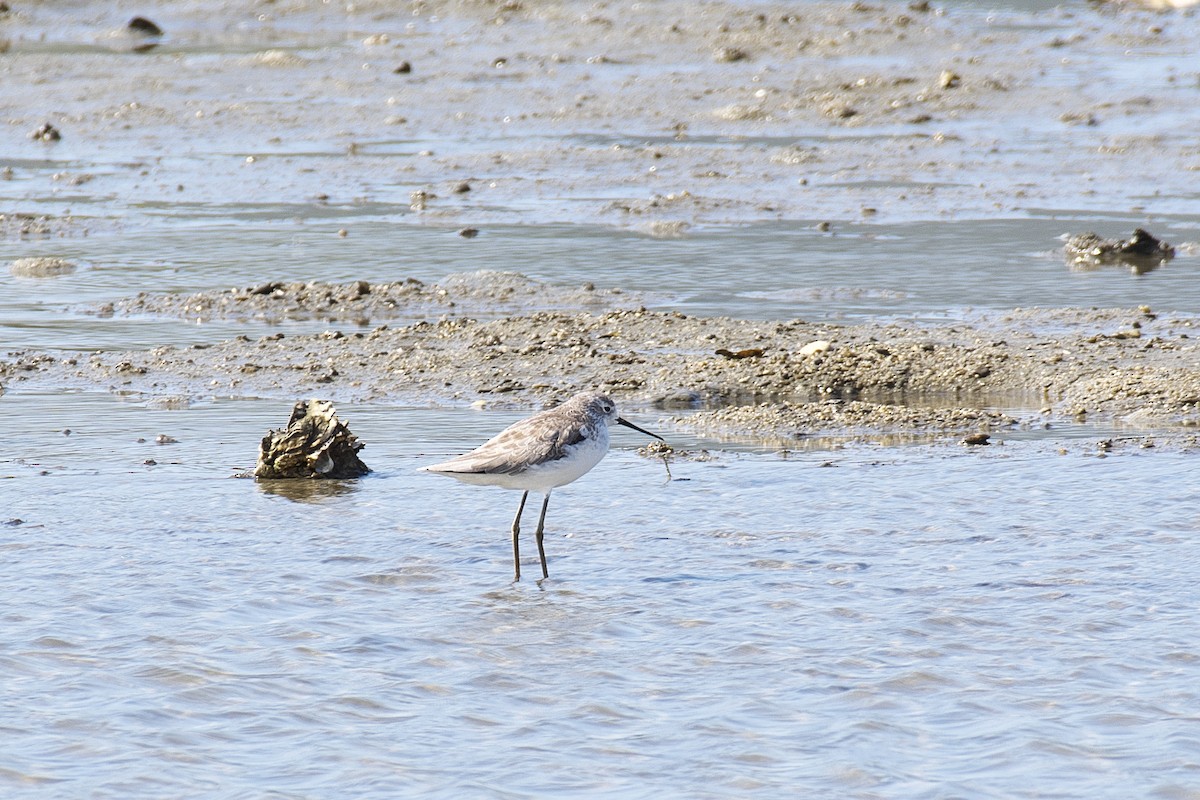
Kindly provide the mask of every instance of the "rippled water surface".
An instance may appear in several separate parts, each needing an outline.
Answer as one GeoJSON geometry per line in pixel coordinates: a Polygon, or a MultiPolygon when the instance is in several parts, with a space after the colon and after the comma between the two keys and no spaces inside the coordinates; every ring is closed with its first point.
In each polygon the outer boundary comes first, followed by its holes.
{"type": "MultiPolygon", "coordinates": [[[[634,405],[627,416],[682,447],[707,447],[711,458],[663,463],[636,454],[645,438],[618,428],[612,454],[584,479],[554,494],[548,517],[549,580],[512,583],[509,527],[519,496],[415,472],[417,467],[472,448],[523,413],[381,405],[340,407],[375,472],[360,481],[259,483],[234,476],[253,467],[260,437],[285,423],[294,398],[163,398],[26,389],[13,380],[0,405],[0,797],[54,798],[850,798],[1200,798],[1200,528],[1193,453],[1178,436],[1166,447],[1096,446],[1126,431],[1078,425],[996,434],[994,446],[965,449],[949,439],[774,443],[695,440],[634,405]]],[[[0,350],[127,350],[264,335],[263,324],[96,315],[97,306],[141,292],[192,292],[280,281],[425,280],[483,269],[518,270],[543,281],[634,290],[652,307],[759,319],[950,320],[1018,306],[1152,306],[1156,312],[1200,314],[1194,168],[1122,176],[1100,153],[1194,136],[1195,69],[1177,49],[1195,14],[1104,16],[1094,56],[1075,50],[1047,80],[1160,101],[1157,117],[1104,106],[1099,130],[1035,112],[1000,133],[980,121],[937,120],[950,135],[899,172],[815,167],[805,196],[795,174],[763,156],[788,196],[812,197],[811,219],[763,221],[755,176],[722,184],[754,219],[684,227],[678,239],[597,208],[697,184],[693,175],[626,176],[627,162],[588,161],[623,178],[592,194],[585,164],[570,198],[539,188],[539,167],[463,166],[499,176],[500,189],[469,206],[448,195],[439,165],[530,142],[526,130],[441,139],[414,113],[413,134],[361,137],[340,119],[281,132],[232,126],[210,141],[182,141],[170,112],[136,107],[122,54],[100,55],[99,25],[122,25],[127,15],[93,4],[11,3],[0,44],[8,59],[63,51],[118,81],[109,98],[61,88],[57,74],[14,85],[40,123],[44,95],[62,91],[63,141],[47,146],[26,139],[31,124],[7,122],[18,142],[0,154],[0,214],[48,215],[50,233],[0,236],[0,350]],[[1176,260],[1149,271],[1069,269],[1056,249],[1067,232],[1128,236],[1137,225],[1181,246],[1176,260]],[[457,236],[462,219],[414,213],[408,192],[427,185],[481,230],[474,240],[457,236]],[[15,277],[5,265],[28,256],[60,256],[79,264],[72,275],[15,277]],[[1158,36],[1166,41],[1109,58],[1112,36],[1158,36]],[[936,161],[965,164],[948,184],[936,161]]],[[[182,90],[203,98],[272,102],[285,129],[290,95],[256,96],[283,80],[249,65],[209,86],[187,71],[275,46],[301,54],[312,81],[359,51],[373,15],[270,4],[235,26],[216,13],[159,50],[182,90]]],[[[740,148],[816,147],[829,134],[869,157],[915,140],[911,128],[882,126],[726,136],[694,131],[686,147],[721,158],[740,148]]],[[[580,154],[674,143],[671,130],[571,129],[569,119],[537,134],[543,147],[580,154]]],[[[1038,52],[1072,36],[1083,3],[1009,2],[992,30],[1029,29],[1038,52]]],[[[427,53],[476,29],[428,19],[405,41],[427,53]]],[[[874,75],[881,57],[848,55],[841,68],[874,75]]],[[[316,321],[270,327],[289,334],[355,326],[316,321]]],[[[373,79],[382,115],[402,90],[373,79]]],[[[989,5],[972,1],[950,10],[994,22],[989,5]]],[[[596,80],[626,80],[637,69],[614,61],[596,80]]],[[[525,575],[538,573],[530,535],[525,536],[525,575]]],[[[437,74],[435,60],[417,61],[416,81],[437,74]]],[[[169,3],[154,15],[170,29],[169,3]]]]}
{"type": "Polygon", "coordinates": [[[514,417],[510,414],[366,407],[347,411],[375,473],[363,481],[287,487],[230,477],[253,461],[256,436],[282,419],[273,401],[216,401],[184,411],[151,411],[134,402],[85,393],[66,406],[36,395],[5,397],[6,413],[25,427],[0,434],[6,574],[1,628],[3,781],[11,791],[53,797],[599,796],[1190,797],[1200,783],[1195,570],[1200,554],[1189,454],[1140,450],[1098,457],[1093,444],[1033,439],[969,451],[950,445],[891,448],[868,445],[793,456],[727,451],[706,462],[675,462],[670,482],[661,464],[633,453],[641,437],[619,432],[615,450],[587,479],[554,494],[547,526],[551,579],[511,584],[508,527],[518,496],[413,472],[420,463],[470,446],[514,417]]]}
{"type": "MultiPolygon", "coordinates": [[[[1200,314],[1197,256],[1183,254],[1163,267],[1138,275],[1119,265],[1091,271],[1071,271],[1056,250],[1064,233],[1090,229],[1130,231],[1140,223],[1134,216],[1050,215],[1043,217],[874,226],[846,224],[827,234],[805,224],[781,223],[698,231],[682,239],[662,239],[596,226],[539,225],[491,227],[471,241],[457,236],[454,229],[398,225],[395,221],[365,220],[355,226],[353,240],[336,237],[337,223],[262,222],[235,216],[218,224],[157,226],[118,235],[94,235],[84,242],[0,241],[0,262],[36,254],[78,259],[83,250],[88,258],[75,274],[53,279],[23,278],[0,270],[0,319],[8,348],[122,349],[220,340],[259,330],[239,321],[198,324],[148,317],[97,319],[98,305],[139,292],[190,292],[256,285],[266,281],[400,281],[410,277],[433,283],[454,273],[493,269],[521,271],[537,279],[565,285],[593,284],[644,293],[646,306],[757,319],[939,319],[962,316],[971,310],[1022,307],[1150,307],[1160,310],[1200,314]]],[[[1166,240],[1180,242],[1200,240],[1195,221],[1163,219],[1155,229],[1166,240]]],[[[275,327],[284,332],[321,331],[331,326],[324,321],[275,327]]],[[[335,327],[353,329],[353,322],[339,321],[335,327]]],[[[395,321],[413,322],[402,313],[395,321]]]]}

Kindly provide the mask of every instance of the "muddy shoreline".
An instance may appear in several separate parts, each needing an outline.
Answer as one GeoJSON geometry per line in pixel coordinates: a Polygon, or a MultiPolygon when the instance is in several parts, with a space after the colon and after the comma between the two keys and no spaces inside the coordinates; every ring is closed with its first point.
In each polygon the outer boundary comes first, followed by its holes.
{"type": "Polygon", "coordinates": [[[509,272],[450,278],[441,285],[284,283],[184,296],[146,295],[99,307],[96,312],[269,319],[316,314],[331,326],[320,335],[239,337],[209,346],[160,347],[145,351],[82,353],[17,352],[0,359],[0,383],[8,389],[104,389],[184,405],[194,398],[229,395],[295,399],[317,396],[340,403],[466,404],[479,402],[534,408],[555,403],[586,386],[604,389],[629,408],[661,411],[678,425],[713,435],[786,436],[869,431],[945,432],[998,429],[1062,420],[1112,420],[1135,426],[1187,429],[1200,424],[1200,342],[1193,317],[1157,314],[1151,309],[1029,309],[982,315],[971,322],[946,325],[840,324],[794,320],[761,322],[628,307],[636,295],[593,287],[552,287],[509,272]],[[565,307],[531,313],[503,313],[512,298],[536,297],[565,307]],[[382,319],[425,314],[435,299],[442,314],[438,319],[393,327],[382,319]],[[570,306],[578,298],[588,299],[588,309],[570,306]]]}
{"type": "MultiPolygon", "coordinates": [[[[306,226],[331,226],[353,259],[359,219],[444,227],[581,222],[685,239],[695,227],[785,221],[824,231],[833,223],[929,225],[958,220],[1092,212],[1191,217],[1197,165],[1192,128],[1196,72],[1183,65],[1200,43],[1192,18],[1106,4],[993,10],[925,3],[564,3],[433,0],[405,5],[369,0],[349,4],[148,3],[139,9],[162,33],[130,47],[127,12],[16,2],[0,23],[6,90],[0,104],[11,150],[0,161],[0,236],[25,244],[68,242],[69,247],[19,248],[34,279],[91,259],[91,243],[124,230],[184,237],[195,220],[209,220],[225,239],[224,257],[200,234],[173,261],[221,265],[237,254],[247,219],[297,220],[279,240],[306,226]]],[[[584,387],[603,388],[628,407],[659,410],[682,425],[720,435],[789,436],[808,431],[960,431],[1093,418],[1183,429],[1200,423],[1200,375],[1192,319],[1156,308],[1011,310],[939,326],[687,317],[616,287],[554,286],[503,273],[441,281],[314,283],[290,264],[262,263],[259,283],[232,290],[108,297],[87,313],[246,322],[246,335],[214,344],[93,353],[26,350],[0,355],[0,383],[6,389],[78,389],[136,393],[170,407],[204,396],[320,397],[339,402],[550,405],[584,387]],[[270,331],[281,320],[327,321],[326,333],[298,337],[270,331]]],[[[832,273],[804,289],[821,292],[842,282],[832,273]]],[[[705,288],[723,293],[739,265],[705,288]]],[[[402,237],[383,244],[403,262],[402,237]]]]}

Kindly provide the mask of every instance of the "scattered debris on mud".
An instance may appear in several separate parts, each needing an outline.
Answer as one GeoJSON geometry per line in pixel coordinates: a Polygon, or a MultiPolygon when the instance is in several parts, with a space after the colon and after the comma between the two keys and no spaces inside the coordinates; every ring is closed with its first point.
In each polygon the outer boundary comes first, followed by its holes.
{"type": "MultiPolygon", "coordinates": [[[[115,391],[174,397],[223,395],[285,397],[320,392],[339,402],[388,401],[458,404],[478,402],[516,406],[557,403],[586,386],[620,397],[625,406],[703,412],[687,422],[713,432],[783,435],[837,429],[934,431],[1002,428],[1012,420],[983,409],[1012,408],[1041,419],[1121,419],[1133,424],[1200,426],[1200,343],[1191,316],[1157,314],[1144,305],[1136,309],[1013,309],[954,324],[868,323],[853,325],[803,321],[753,321],[632,308],[592,312],[540,312],[485,319],[455,316],[344,333],[336,328],[316,335],[241,337],[218,343],[127,352],[63,353],[19,352],[0,357],[0,380],[9,386],[66,388],[106,386],[115,391]]],[[[328,286],[308,293],[269,286],[228,294],[273,315],[328,307],[328,286]]],[[[122,307],[184,309],[189,300],[142,296],[122,307]]],[[[348,284],[334,309],[377,295],[376,288],[348,284]]],[[[439,289],[399,283],[396,291],[437,302],[439,289]]],[[[522,279],[526,288],[507,286],[515,297],[542,291],[539,284],[522,279]]],[[[584,289],[581,293],[625,300],[624,294],[584,289]]],[[[496,297],[485,292],[480,302],[497,304],[496,297]]]]}
{"type": "Polygon", "coordinates": [[[560,308],[605,309],[639,306],[642,296],[617,289],[598,289],[590,282],[578,287],[553,286],[515,272],[483,271],[450,275],[438,284],[426,284],[414,277],[378,285],[361,280],[344,283],[267,281],[253,286],[188,294],[139,294],[135,297],[87,307],[84,311],[101,316],[149,314],[177,317],[195,321],[222,320],[255,320],[267,322],[321,319],[367,325],[373,321],[447,314],[496,314],[560,308]]]}
{"type": "Polygon", "coordinates": [[[925,433],[1012,428],[1018,425],[1018,420],[1000,412],[967,408],[935,408],[886,404],[860,401],[827,400],[818,402],[800,403],[786,402],[727,407],[675,418],[679,426],[703,433],[780,438],[835,434],[840,435],[905,431],[918,431],[925,433]]]}
{"type": "MultiPolygon", "coordinates": [[[[1170,119],[1191,76],[1186,67],[1146,82],[1133,67],[1096,81],[1095,65],[1147,59],[1146,74],[1155,74],[1158,55],[1195,53],[1198,30],[1186,14],[1155,15],[1116,3],[1075,4],[1068,13],[1039,3],[990,10],[971,4],[832,2],[750,4],[718,0],[615,4],[426,0],[413,4],[360,0],[352,3],[290,3],[281,17],[263,16],[261,35],[252,36],[237,23],[214,25],[212,3],[146,4],[171,10],[166,18],[68,14],[53,2],[12,3],[0,40],[6,59],[3,120],[35,138],[11,153],[29,202],[41,202],[47,179],[62,166],[43,158],[58,126],[65,141],[139,156],[137,163],[80,163],[103,174],[101,196],[136,197],[150,209],[182,201],[191,207],[321,196],[406,207],[422,221],[463,229],[513,221],[599,223],[674,237],[700,225],[820,218],[907,220],[1056,208],[1120,209],[1142,202],[1147,163],[1153,165],[1154,198],[1188,198],[1196,156],[1191,138],[1156,135],[1159,125],[1127,126],[1128,121],[1170,119]],[[309,143],[312,155],[272,145],[252,160],[252,179],[227,170],[227,159],[258,139],[309,143]],[[1071,126],[1061,145],[995,147],[997,130],[1052,130],[1071,126]],[[398,139],[472,146],[391,148],[398,139]],[[94,30],[102,18],[123,24],[105,33],[94,30]],[[177,158],[180,141],[193,143],[186,159],[177,158]],[[348,159],[326,158],[332,148],[345,148],[348,159]],[[187,71],[163,67],[186,57],[187,71]]],[[[1144,0],[1165,6],[1191,0],[1144,0]]]]}
{"type": "MultiPolygon", "coordinates": [[[[50,215],[21,212],[0,213],[0,237],[29,239],[54,237],[63,238],[88,235],[88,228],[82,227],[79,220],[69,215],[58,217],[50,215]]],[[[95,220],[89,220],[89,225],[93,224],[95,220]]]]}

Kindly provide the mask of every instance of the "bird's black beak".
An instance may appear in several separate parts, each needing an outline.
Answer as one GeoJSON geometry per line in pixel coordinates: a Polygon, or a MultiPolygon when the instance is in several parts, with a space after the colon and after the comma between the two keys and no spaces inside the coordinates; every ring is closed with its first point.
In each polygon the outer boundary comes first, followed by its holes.
{"type": "Polygon", "coordinates": [[[661,441],[665,441],[662,436],[652,433],[633,424],[618,416],[615,421],[619,424],[637,431],[660,440],[661,441]]]}

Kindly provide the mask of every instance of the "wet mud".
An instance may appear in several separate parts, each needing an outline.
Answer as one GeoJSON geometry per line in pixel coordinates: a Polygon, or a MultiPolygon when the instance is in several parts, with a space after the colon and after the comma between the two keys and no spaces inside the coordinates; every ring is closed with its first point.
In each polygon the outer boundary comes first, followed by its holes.
{"type": "MultiPolygon", "coordinates": [[[[261,213],[286,218],[361,209],[406,223],[445,226],[470,238],[492,221],[599,223],[662,237],[687,237],[694,226],[788,220],[830,231],[834,220],[927,224],[932,220],[1016,216],[1046,209],[1191,213],[1197,156],[1191,122],[1196,74],[1185,65],[1200,39],[1189,19],[1105,4],[1034,11],[910,4],[418,2],[405,7],[369,0],[348,4],[148,3],[136,25],[127,13],[15,3],[0,32],[5,58],[0,114],[18,148],[0,160],[7,200],[0,212],[0,234],[10,239],[78,239],[150,221],[157,208],[172,215],[261,213]]],[[[0,355],[0,385],[105,389],[174,404],[207,394],[423,403],[550,404],[589,386],[711,432],[789,435],[805,430],[984,430],[1035,420],[1111,418],[1135,424],[1190,426],[1200,421],[1200,374],[1191,319],[1144,310],[1016,310],[950,325],[763,322],[644,310],[644,299],[615,288],[550,286],[502,272],[427,283],[277,282],[190,294],[145,293],[88,307],[96,316],[143,315],[264,324],[220,344],[95,353],[20,351],[0,355]],[[268,327],[282,320],[325,320],[328,332],[288,337],[268,327]]],[[[12,262],[31,276],[50,277],[50,260],[12,262]]],[[[338,234],[355,242],[352,216],[338,234]]]]}
{"type": "Polygon", "coordinates": [[[84,307],[82,311],[100,316],[150,314],[203,322],[213,320],[257,321],[270,324],[287,320],[322,320],[370,325],[372,321],[387,321],[417,315],[465,314],[496,314],[549,309],[610,309],[640,306],[641,296],[616,289],[598,289],[590,282],[577,287],[556,286],[512,272],[482,271],[452,275],[437,283],[427,285],[414,277],[378,285],[362,280],[341,284],[273,281],[235,289],[184,294],[155,294],[143,292],[135,297],[84,307]]]}
{"type": "MultiPolygon", "coordinates": [[[[26,198],[60,195],[107,205],[115,198],[135,198],[131,211],[167,203],[359,207],[378,203],[425,223],[475,226],[498,220],[597,222],[672,237],[698,224],[775,220],[922,219],[1020,213],[1032,208],[1136,208],[1189,214],[1195,151],[1191,130],[1198,32],[1187,20],[1116,3],[1027,11],[925,3],[578,3],[426,1],[404,5],[368,0],[351,4],[148,3],[152,31],[119,10],[16,3],[0,32],[6,60],[0,116],[21,148],[0,160],[6,178],[29,186],[26,198]],[[88,181],[85,193],[70,191],[76,177],[88,181]],[[52,129],[59,138],[27,136],[52,129]]],[[[71,235],[86,223],[42,222],[54,234],[71,235]]]]}
{"type": "Polygon", "coordinates": [[[619,307],[563,310],[493,316],[446,315],[408,325],[363,327],[355,322],[379,313],[378,299],[387,298],[388,312],[398,317],[423,312],[435,297],[442,307],[502,308],[514,295],[565,299],[582,294],[598,306],[605,300],[628,301],[624,293],[588,288],[555,289],[510,273],[460,276],[434,289],[407,284],[284,284],[179,297],[143,295],[114,305],[117,309],[189,315],[198,312],[274,318],[292,313],[321,313],[335,323],[320,335],[241,337],[211,345],[141,351],[62,354],[20,351],[0,360],[0,384],[30,388],[96,388],[170,399],[228,395],[294,398],[314,395],[339,402],[474,403],[539,406],[557,403],[587,385],[604,390],[628,406],[660,410],[684,426],[714,434],[784,437],[806,432],[988,430],[1041,421],[1103,419],[1158,426],[1200,425],[1200,343],[1192,317],[1156,314],[1152,309],[1032,309],[982,315],[968,324],[928,325],[866,323],[849,325],[797,320],[765,322],[619,307]],[[1018,417],[996,411],[997,406],[1020,407],[1018,417]]]}

